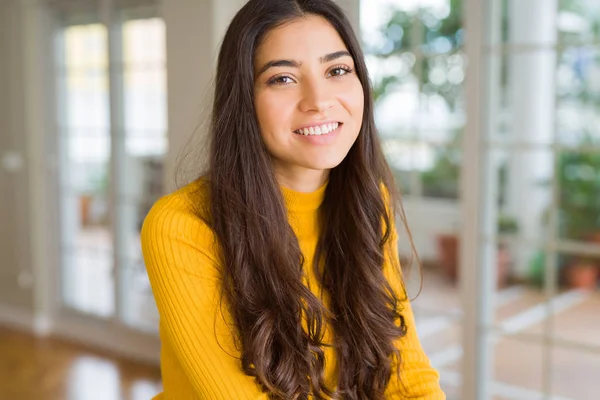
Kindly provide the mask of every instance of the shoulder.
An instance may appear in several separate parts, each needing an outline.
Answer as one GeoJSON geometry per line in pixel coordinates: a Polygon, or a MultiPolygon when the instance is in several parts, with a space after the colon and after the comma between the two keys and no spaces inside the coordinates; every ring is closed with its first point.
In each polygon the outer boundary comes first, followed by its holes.
{"type": "MultiPolygon", "coordinates": [[[[198,179],[169,194],[162,197],[154,203],[144,220],[141,231],[141,240],[142,250],[146,259],[155,256],[163,258],[177,258],[180,254],[191,251],[200,252],[212,261],[216,262],[216,241],[214,233],[207,223],[208,195],[206,182],[202,179],[198,179]]],[[[182,266],[187,269],[191,266],[182,266]]]]}
{"type": "Polygon", "coordinates": [[[201,178],[188,184],[169,194],[163,196],[154,203],[144,220],[142,229],[142,233],[147,233],[156,231],[157,229],[161,230],[167,227],[173,228],[178,227],[185,230],[185,223],[192,223],[202,221],[200,211],[206,208],[208,204],[206,184],[201,178]]]}

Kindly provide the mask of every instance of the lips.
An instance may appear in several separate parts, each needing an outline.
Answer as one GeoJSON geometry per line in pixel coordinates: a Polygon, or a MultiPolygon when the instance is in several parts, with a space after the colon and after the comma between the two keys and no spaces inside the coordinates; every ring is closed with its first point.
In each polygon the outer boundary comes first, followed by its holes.
{"type": "Polygon", "coordinates": [[[317,124],[313,124],[302,127],[293,132],[300,135],[309,136],[317,136],[326,135],[337,130],[342,124],[341,122],[334,121],[328,122],[317,124]]]}
{"type": "MultiPolygon", "coordinates": [[[[298,129],[294,135],[298,140],[307,144],[317,146],[328,146],[333,145],[338,142],[338,137],[342,134],[343,130],[343,123],[334,123],[332,127],[336,129],[334,129],[325,133],[324,134],[322,130],[320,134],[316,133],[314,125],[312,126],[313,134],[310,133],[310,128],[303,128],[300,134],[298,129]],[[309,134],[305,134],[306,130],[308,130],[309,134]]],[[[328,129],[326,127],[326,132],[328,129]]]]}

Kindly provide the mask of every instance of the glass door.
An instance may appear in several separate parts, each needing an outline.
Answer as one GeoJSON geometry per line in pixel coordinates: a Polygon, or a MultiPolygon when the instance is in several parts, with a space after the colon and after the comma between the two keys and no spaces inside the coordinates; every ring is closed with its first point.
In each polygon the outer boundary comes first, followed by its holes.
{"type": "Polygon", "coordinates": [[[399,224],[400,250],[409,296],[414,299],[413,306],[420,340],[434,367],[443,370],[441,383],[449,399],[460,399],[461,383],[459,370],[462,359],[461,341],[463,309],[459,284],[459,253],[461,225],[461,205],[460,180],[463,156],[461,146],[465,122],[464,86],[466,62],[463,45],[462,7],[451,0],[424,1],[369,0],[361,2],[360,17],[363,44],[374,89],[376,121],[386,155],[401,191],[410,229],[423,265],[423,291],[417,264],[412,260],[408,237],[399,224]]]}
{"type": "MultiPolygon", "coordinates": [[[[423,264],[423,290],[413,302],[419,336],[449,399],[479,400],[492,399],[595,399],[597,395],[597,372],[600,368],[600,197],[600,3],[596,0],[362,0],[360,14],[363,43],[374,88],[376,120],[386,154],[403,193],[408,222],[423,264]]],[[[421,281],[418,273],[410,272],[408,238],[398,233],[410,296],[418,294],[421,281]]]]}
{"type": "Polygon", "coordinates": [[[483,219],[479,233],[481,267],[487,270],[488,282],[480,281],[480,285],[493,288],[489,302],[484,302],[486,317],[479,321],[482,349],[480,358],[486,384],[480,398],[596,399],[598,386],[597,377],[600,370],[600,200],[600,80],[600,4],[593,0],[487,0],[484,9],[485,32],[479,32],[485,39],[480,54],[484,72],[485,126],[482,153],[486,171],[480,184],[483,195],[482,212],[483,219]],[[502,290],[501,282],[496,278],[508,274],[507,284],[519,291],[518,301],[499,307],[495,306],[502,290]]]}
{"type": "Polygon", "coordinates": [[[61,198],[61,212],[62,298],[65,305],[76,310],[103,318],[109,318],[115,315],[114,244],[110,213],[111,211],[109,185],[111,157],[111,139],[109,102],[108,35],[106,26],[91,18],[64,26],[58,37],[58,76],[61,93],[58,104],[61,109],[61,118],[59,127],[61,198]]]}
{"type": "Polygon", "coordinates": [[[57,77],[58,131],[60,170],[61,301],[68,310],[112,324],[122,325],[143,331],[157,331],[158,318],[142,259],[138,236],[144,218],[154,201],[163,194],[163,165],[167,146],[165,28],[154,7],[111,7],[112,2],[90,2],[89,7],[73,6],[67,2],[54,12],[59,27],[55,40],[55,54],[57,77]]]}

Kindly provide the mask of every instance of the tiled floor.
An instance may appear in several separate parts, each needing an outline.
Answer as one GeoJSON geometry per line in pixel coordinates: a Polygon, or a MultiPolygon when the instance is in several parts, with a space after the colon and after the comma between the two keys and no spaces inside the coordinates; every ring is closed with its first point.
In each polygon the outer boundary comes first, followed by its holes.
{"type": "MultiPolygon", "coordinates": [[[[598,400],[600,391],[600,291],[593,292],[561,291],[552,301],[554,312],[547,312],[544,295],[539,289],[526,286],[510,286],[497,293],[495,312],[495,325],[516,334],[527,334],[530,340],[523,340],[512,336],[498,337],[488,342],[492,349],[493,373],[495,399],[542,399],[545,387],[549,386],[553,400],[598,400]],[[566,341],[569,347],[564,347],[557,344],[546,351],[544,333],[551,328],[557,339],[566,341]]],[[[433,364],[439,369],[442,381],[449,398],[459,399],[462,348],[459,297],[458,289],[435,271],[424,270],[424,290],[413,303],[417,320],[417,324],[422,343],[433,364]]]]}

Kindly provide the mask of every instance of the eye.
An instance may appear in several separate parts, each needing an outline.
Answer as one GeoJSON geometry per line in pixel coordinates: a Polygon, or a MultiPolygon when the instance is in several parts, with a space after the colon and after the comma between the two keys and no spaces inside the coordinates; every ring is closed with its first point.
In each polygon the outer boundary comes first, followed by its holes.
{"type": "Polygon", "coordinates": [[[290,84],[294,82],[294,80],[290,77],[286,75],[282,75],[271,78],[267,83],[269,85],[280,85],[282,86],[290,84]]]}
{"type": "Polygon", "coordinates": [[[354,71],[350,68],[346,66],[336,66],[329,71],[329,75],[333,76],[334,77],[340,77],[350,73],[354,71]]]}

